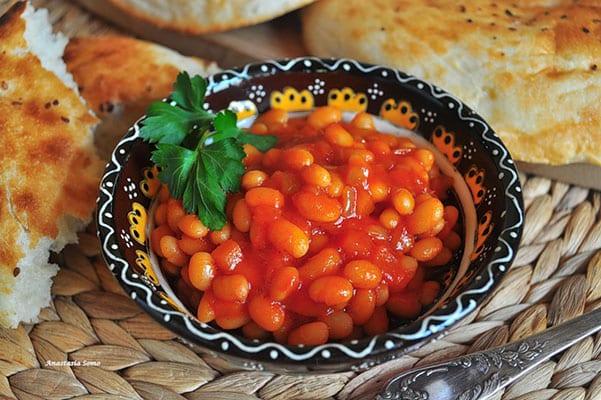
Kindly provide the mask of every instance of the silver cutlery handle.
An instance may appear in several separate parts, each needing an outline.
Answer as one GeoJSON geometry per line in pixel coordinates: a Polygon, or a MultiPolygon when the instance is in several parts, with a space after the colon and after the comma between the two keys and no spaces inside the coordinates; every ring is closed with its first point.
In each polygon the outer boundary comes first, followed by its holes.
{"type": "Polygon", "coordinates": [[[404,372],[390,381],[384,390],[378,395],[377,400],[484,400],[546,360],[587,336],[601,330],[601,308],[593,311],[528,338],[488,350],[463,356],[446,362],[404,372]]]}

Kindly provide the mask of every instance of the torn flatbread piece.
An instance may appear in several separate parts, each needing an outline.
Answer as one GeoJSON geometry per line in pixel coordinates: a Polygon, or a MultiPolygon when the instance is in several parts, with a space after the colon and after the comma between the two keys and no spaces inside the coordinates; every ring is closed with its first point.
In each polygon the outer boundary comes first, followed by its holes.
{"type": "Polygon", "coordinates": [[[601,164],[601,2],[589,0],[528,1],[480,0],[460,2],[452,0],[322,0],[309,7],[303,13],[304,41],[308,49],[317,56],[348,57],[363,61],[395,67],[434,83],[460,98],[486,119],[501,137],[515,159],[537,163],[560,164],[579,162],[601,164]]]}
{"type": "Polygon", "coordinates": [[[260,23],[277,17],[313,2],[314,0],[174,0],[78,0],[83,6],[100,15],[108,17],[117,13],[124,15],[133,20],[142,21],[163,29],[168,29],[188,34],[203,34],[213,32],[219,32],[260,23]]]}
{"type": "Polygon", "coordinates": [[[98,121],[78,93],[76,85],[61,58],[67,39],[52,33],[46,9],[35,10],[29,3],[17,2],[0,20],[0,326],[16,327],[18,323],[35,321],[40,309],[49,304],[52,279],[58,268],[49,262],[49,251],[60,251],[66,244],[78,241],[76,233],[90,221],[98,191],[98,183],[103,167],[93,145],[93,130],[98,121]]]}
{"type": "Polygon", "coordinates": [[[165,47],[149,42],[119,35],[106,35],[71,39],[66,48],[64,59],[79,88],[81,94],[102,122],[96,129],[95,142],[102,157],[108,158],[117,142],[134,122],[143,115],[151,102],[167,96],[171,93],[178,71],[184,70],[191,74],[205,77],[218,71],[216,64],[194,57],[187,57],[165,47]]]}

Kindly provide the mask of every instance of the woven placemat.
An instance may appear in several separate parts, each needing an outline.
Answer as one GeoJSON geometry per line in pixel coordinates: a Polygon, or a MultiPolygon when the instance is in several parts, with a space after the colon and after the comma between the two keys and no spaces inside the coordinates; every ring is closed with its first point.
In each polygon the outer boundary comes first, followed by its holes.
{"type": "MultiPolygon", "coordinates": [[[[237,372],[203,354],[197,354],[181,343],[175,335],[152,320],[125,294],[103,262],[93,226],[79,235],[80,244],[68,246],[55,260],[61,267],[53,286],[54,302],[41,313],[41,322],[14,330],[0,330],[0,395],[22,399],[63,399],[80,396],[87,398],[246,400],[251,399],[369,399],[395,372],[498,345],[536,333],[601,305],[601,193],[536,177],[521,177],[527,212],[523,243],[512,268],[490,299],[444,338],[413,353],[359,374],[349,373],[309,376],[286,376],[263,372],[237,372]]],[[[587,338],[507,388],[497,399],[541,400],[546,399],[601,399],[601,335],[587,338]]]]}
{"type": "MultiPolygon", "coordinates": [[[[205,355],[197,354],[181,343],[175,335],[155,322],[137,307],[124,293],[101,259],[93,225],[79,235],[80,245],[67,247],[55,260],[61,267],[53,287],[54,298],[51,306],[43,310],[40,322],[13,330],[0,330],[0,398],[37,399],[192,399],[231,400],[264,399],[369,399],[396,372],[498,345],[536,333],[601,305],[601,193],[537,177],[522,177],[523,191],[527,212],[522,246],[510,271],[488,302],[469,316],[442,340],[432,343],[413,353],[359,374],[345,373],[311,376],[288,376],[262,372],[237,372],[205,355]]],[[[601,400],[601,334],[583,340],[499,393],[495,399],[544,400],[601,400]]],[[[54,27],[70,36],[77,34],[95,34],[117,31],[65,0],[34,0],[35,5],[49,8],[54,27]]],[[[1,5],[11,0],[0,0],[1,5]]]]}

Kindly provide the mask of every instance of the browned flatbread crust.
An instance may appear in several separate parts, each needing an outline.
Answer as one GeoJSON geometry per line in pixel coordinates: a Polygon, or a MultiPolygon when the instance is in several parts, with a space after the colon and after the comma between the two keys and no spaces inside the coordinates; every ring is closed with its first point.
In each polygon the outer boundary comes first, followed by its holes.
{"type": "Polygon", "coordinates": [[[89,111],[79,96],[52,72],[42,67],[41,60],[28,50],[24,34],[26,25],[21,16],[25,9],[25,3],[17,3],[9,12],[0,18],[0,244],[0,292],[10,293],[17,263],[29,249],[35,247],[42,238],[56,239],[66,218],[89,220],[97,198],[98,182],[103,166],[93,147],[91,130],[98,121],[89,111]],[[23,248],[23,241],[20,235],[24,232],[29,240],[29,248],[23,248]]]}
{"type": "Polygon", "coordinates": [[[170,92],[177,73],[183,69],[192,69],[196,73],[205,75],[217,71],[215,64],[195,57],[184,57],[171,50],[152,43],[128,37],[116,35],[76,38],[71,39],[65,51],[64,59],[70,72],[78,84],[80,92],[94,111],[100,114],[109,113],[115,102],[133,105],[141,103],[146,105],[150,99],[158,99],[170,92]]]}
{"type": "Polygon", "coordinates": [[[143,115],[150,102],[167,96],[172,90],[172,86],[179,71],[185,70],[192,74],[208,75],[218,71],[216,64],[194,57],[186,57],[174,51],[152,43],[118,35],[76,38],[70,41],[65,51],[64,58],[68,69],[78,84],[81,94],[103,122],[96,131],[96,143],[105,157],[112,149],[117,139],[121,137],[136,119],[143,115]]]}
{"type": "Polygon", "coordinates": [[[304,39],[308,49],[319,56],[350,57],[369,62],[393,66],[432,82],[458,96],[482,115],[500,135],[515,158],[524,161],[555,164],[582,162],[601,164],[601,2],[590,0],[560,0],[553,2],[538,0],[515,1],[511,0],[477,0],[462,2],[451,0],[323,0],[309,7],[303,14],[304,39]]]}

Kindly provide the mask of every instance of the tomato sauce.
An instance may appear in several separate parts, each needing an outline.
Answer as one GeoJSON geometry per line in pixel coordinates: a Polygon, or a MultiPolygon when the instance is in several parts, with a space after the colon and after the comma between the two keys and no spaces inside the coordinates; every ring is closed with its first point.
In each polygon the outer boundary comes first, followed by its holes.
{"type": "Polygon", "coordinates": [[[250,129],[254,134],[272,134],[278,136],[277,146],[264,153],[246,144],[245,173],[241,181],[241,192],[229,197],[227,208],[228,223],[220,231],[210,232],[195,215],[186,215],[180,201],[170,197],[166,186],[161,191],[154,217],[156,225],[151,234],[151,246],[160,259],[163,272],[177,280],[177,295],[194,309],[199,320],[227,329],[239,329],[248,338],[309,345],[321,344],[329,340],[347,340],[386,332],[390,317],[413,319],[439,296],[440,284],[425,280],[424,269],[446,265],[461,245],[462,239],[455,231],[459,211],[453,206],[443,204],[453,180],[441,173],[430,150],[416,147],[410,139],[387,135],[376,131],[371,115],[360,113],[349,123],[343,123],[340,111],[330,107],[320,107],[304,118],[290,118],[285,111],[273,109],[259,116],[250,129]]]}

